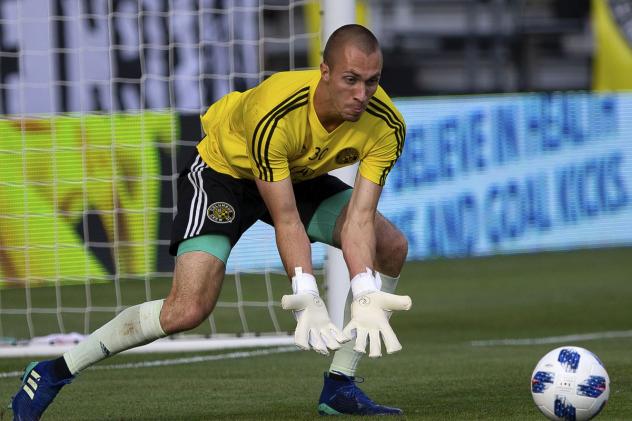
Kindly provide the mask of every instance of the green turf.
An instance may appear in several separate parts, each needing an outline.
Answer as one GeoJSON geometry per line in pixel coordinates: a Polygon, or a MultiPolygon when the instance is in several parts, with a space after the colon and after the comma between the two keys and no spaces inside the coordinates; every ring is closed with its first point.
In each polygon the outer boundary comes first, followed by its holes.
{"type": "MultiPolygon", "coordinates": [[[[377,401],[402,407],[408,420],[544,420],[533,404],[529,387],[530,375],[539,358],[558,345],[474,347],[470,341],[506,338],[526,338],[632,329],[632,247],[457,260],[439,260],[407,264],[398,291],[412,296],[413,309],[393,315],[392,324],[404,347],[400,353],[362,362],[358,373],[367,378],[362,388],[377,401]]],[[[87,371],[62,392],[45,416],[45,420],[189,420],[236,419],[243,420],[318,419],[315,409],[322,384],[322,373],[330,361],[312,352],[292,352],[283,354],[166,367],[87,371]]],[[[599,419],[605,420],[632,420],[632,337],[571,343],[593,350],[603,360],[611,378],[611,399],[599,419]]],[[[176,358],[184,355],[116,356],[100,365],[149,359],[176,358]]],[[[8,399],[17,389],[18,379],[0,379],[0,395],[8,399]]],[[[23,359],[1,359],[0,372],[16,371],[28,361],[23,359]]],[[[275,299],[288,290],[280,285],[274,292],[275,299]]],[[[11,411],[5,411],[0,419],[11,420],[11,411]]]]}

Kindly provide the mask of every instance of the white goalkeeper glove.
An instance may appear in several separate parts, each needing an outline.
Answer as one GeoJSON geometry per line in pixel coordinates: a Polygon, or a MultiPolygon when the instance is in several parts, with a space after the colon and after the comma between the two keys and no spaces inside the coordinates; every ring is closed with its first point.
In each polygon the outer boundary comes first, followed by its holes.
{"type": "Polygon", "coordinates": [[[294,310],[294,314],[297,321],[297,326],[295,332],[295,345],[304,350],[309,350],[311,346],[317,352],[324,355],[329,355],[328,349],[335,350],[340,349],[340,344],[351,340],[346,336],[331,322],[324,301],[320,298],[314,275],[303,273],[300,267],[295,269],[295,275],[292,280],[293,295],[283,295],[281,303],[283,309],[294,310]]]}
{"type": "Polygon", "coordinates": [[[401,345],[389,323],[390,312],[397,310],[406,310],[410,309],[412,302],[409,296],[400,296],[380,291],[381,281],[378,274],[375,278],[368,267],[367,271],[356,275],[351,281],[351,289],[354,297],[351,307],[351,319],[342,332],[346,335],[352,337],[352,331],[356,330],[356,339],[354,350],[361,353],[366,353],[367,336],[370,342],[370,351],[369,356],[375,358],[381,356],[381,348],[380,333],[383,338],[387,353],[391,354],[402,349],[401,345]]]}

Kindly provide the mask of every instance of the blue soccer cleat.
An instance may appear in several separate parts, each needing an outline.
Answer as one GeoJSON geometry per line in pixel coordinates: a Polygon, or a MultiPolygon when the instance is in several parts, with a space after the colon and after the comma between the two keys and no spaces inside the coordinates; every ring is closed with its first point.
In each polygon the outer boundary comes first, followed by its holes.
{"type": "Polygon", "coordinates": [[[42,362],[33,362],[28,365],[25,370],[22,379],[22,384],[18,392],[12,399],[11,405],[14,415],[13,421],[35,421],[39,420],[42,414],[50,404],[64,385],[70,383],[72,379],[55,380],[51,367],[53,361],[44,361],[42,362]]]}
{"type": "Polygon", "coordinates": [[[355,377],[350,377],[338,372],[334,372],[338,379],[331,378],[330,373],[324,373],[324,385],[319,400],[318,411],[320,415],[403,415],[402,409],[389,407],[377,404],[364,394],[364,392],[356,385],[364,380],[357,381],[355,377]]]}

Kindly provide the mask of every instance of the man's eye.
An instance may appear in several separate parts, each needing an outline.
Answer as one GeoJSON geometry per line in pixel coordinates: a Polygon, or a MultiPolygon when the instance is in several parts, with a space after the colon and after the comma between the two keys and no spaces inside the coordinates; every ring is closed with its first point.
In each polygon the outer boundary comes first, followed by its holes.
{"type": "Polygon", "coordinates": [[[355,78],[351,77],[345,77],[345,81],[350,84],[351,84],[355,82],[355,78]]]}

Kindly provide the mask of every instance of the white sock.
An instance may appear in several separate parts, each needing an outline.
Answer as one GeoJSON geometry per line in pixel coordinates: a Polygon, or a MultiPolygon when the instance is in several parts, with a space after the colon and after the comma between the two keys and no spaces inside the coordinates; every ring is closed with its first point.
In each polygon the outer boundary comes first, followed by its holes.
{"type": "Polygon", "coordinates": [[[126,309],[93,333],[75,347],[63,355],[70,372],[74,375],[89,366],[101,360],[125,350],[151,342],[166,335],[161,327],[159,318],[164,300],[149,301],[126,309]]]}
{"type": "MultiPolygon", "coordinates": [[[[355,344],[355,340],[352,340],[342,345],[340,349],[335,352],[329,370],[329,372],[337,371],[351,377],[355,376],[355,373],[361,359],[364,354],[353,350],[355,344]]],[[[393,293],[399,280],[399,276],[394,278],[380,273],[380,277],[382,281],[382,285],[381,290],[388,293],[393,293]]],[[[345,310],[345,325],[349,319],[349,308],[351,300],[351,293],[349,296],[345,310]]]]}

